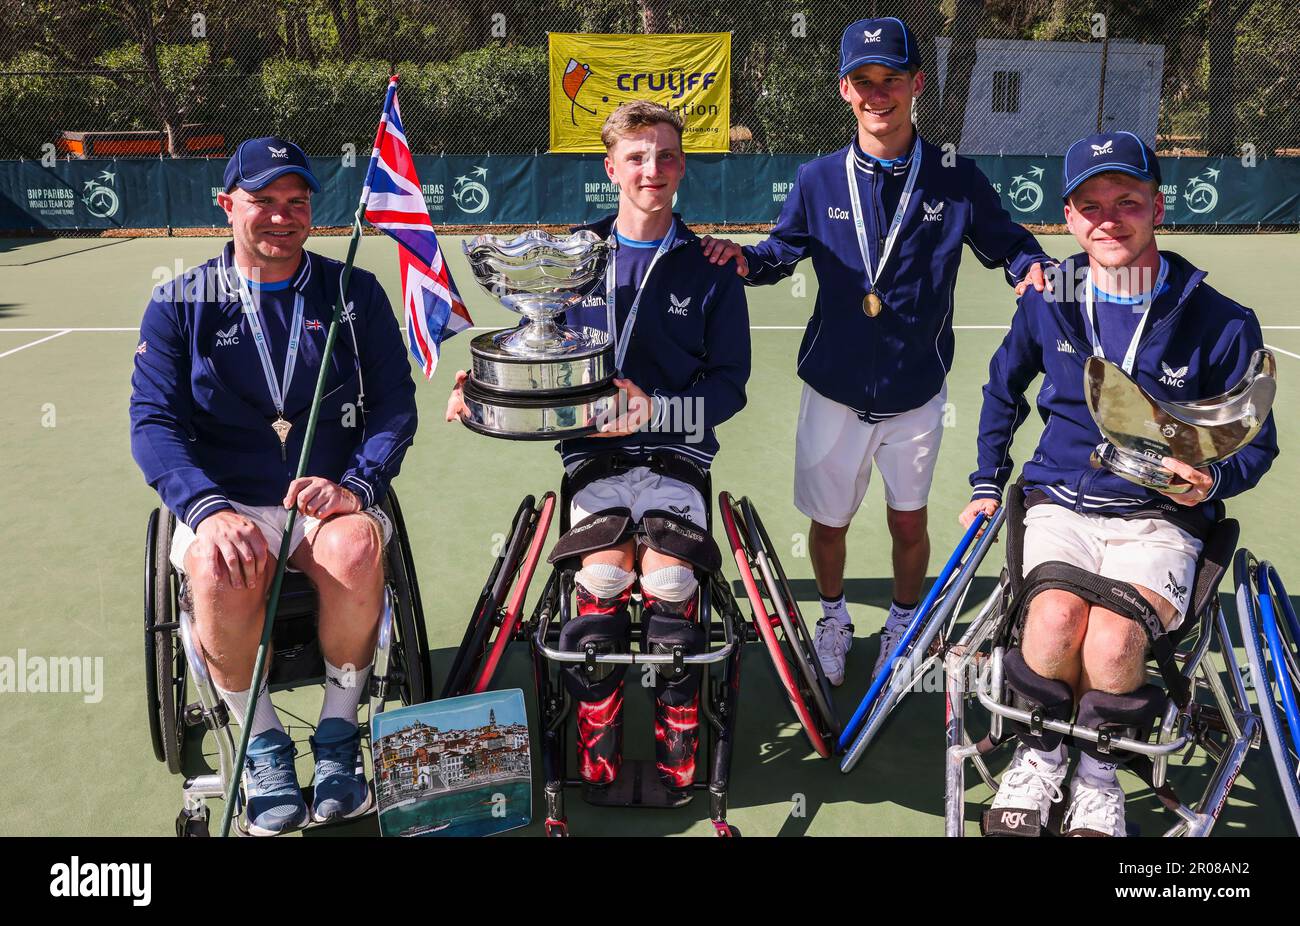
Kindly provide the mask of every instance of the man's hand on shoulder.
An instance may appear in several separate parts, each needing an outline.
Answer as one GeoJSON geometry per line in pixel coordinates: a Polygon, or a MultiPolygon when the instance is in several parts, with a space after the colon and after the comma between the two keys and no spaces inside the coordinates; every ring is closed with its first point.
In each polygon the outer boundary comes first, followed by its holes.
{"type": "Polygon", "coordinates": [[[1021,296],[1031,285],[1038,292],[1042,293],[1045,289],[1049,292],[1054,292],[1054,287],[1046,278],[1042,263],[1036,262],[1031,266],[1023,279],[1016,286],[1014,290],[1016,297],[1021,296]]]}
{"type": "Polygon", "coordinates": [[[706,258],[715,265],[721,265],[734,258],[736,262],[736,273],[743,277],[748,275],[748,264],[740,245],[728,239],[722,238],[715,238],[706,235],[701,240],[701,247],[706,258]]]}
{"type": "Polygon", "coordinates": [[[1180,505],[1190,507],[1198,505],[1205,501],[1214,484],[1213,475],[1206,470],[1197,468],[1171,457],[1165,457],[1160,464],[1192,487],[1183,493],[1161,492],[1180,505]]]}
{"type": "Polygon", "coordinates": [[[362,506],[356,495],[349,490],[323,477],[304,477],[295,479],[289,486],[282,504],[287,509],[297,507],[300,513],[320,519],[324,519],[338,514],[347,514],[362,511],[362,506]]]}
{"type": "Polygon", "coordinates": [[[256,588],[264,573],[269,554],[267,543],[259,528],[249,519],[231,509],[225,509],[203,518],[196,532],[196,537],[207,543],[211,558],[208,565],[219,579],[225,573],[233,589],[256,588]]]}

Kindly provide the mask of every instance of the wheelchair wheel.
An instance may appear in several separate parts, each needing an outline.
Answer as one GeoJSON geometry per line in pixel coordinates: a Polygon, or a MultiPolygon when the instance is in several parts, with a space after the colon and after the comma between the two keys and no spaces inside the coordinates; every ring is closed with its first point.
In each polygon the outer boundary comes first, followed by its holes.
{"type": "Polygon", "coordinates": [[[186,689],[187,665],[176,631],[177,590],[170,558],[174,518],[166,508],[157,508],[150,514],[146,532],[144,590],[144,635],[146,695],[150,736],[156,758],[174,774],[181,774],[181,754],[184,737],[183,707],[186,689]]]}
{"type": "Polygon", "coordinates": [[[790,586],[756,510],[746,497],[736,501],[726,491],[719,494],[719,505],[725,530],[750,602],[755,626],[767,650],[779,681],[814,750],[823,758],[831,757],[836,728],[829,684],[822,670],[790,586]]]}
{"type": "Polygon", "coordinates": [[[533,496],[527,496],[521,503],[513,519],[511,531],[500,554],[495,560],[456,655],[441,697],[488,691],[501,665],[507,647],[516,634],[522,614],[527,590],[541,556],[556,504],[555,492],[547,492],[535,508],[533,496]]]}
{"type": "Polygon", "coordinates": [[[432,678],[431,657],[421,600],[408,537],[396,494],[390,489],[381,507],[393,522],[393,538],[387,550],[387,574],[395,593],[395,630],[392,657],[401,674],[399,692],[403,705],[423,703],[432,698],[432,678]]]}
{"type": "Polygon", "coordinates": [[[1238,615],[1255,695],[1274,767],[1295,829],[1300,834],[1300,665],[1300,624],[1279,576],[1269,561],[1257,564],[1245,550],[1239,552],[1234,567],[1238,598],[1238,615]]]}

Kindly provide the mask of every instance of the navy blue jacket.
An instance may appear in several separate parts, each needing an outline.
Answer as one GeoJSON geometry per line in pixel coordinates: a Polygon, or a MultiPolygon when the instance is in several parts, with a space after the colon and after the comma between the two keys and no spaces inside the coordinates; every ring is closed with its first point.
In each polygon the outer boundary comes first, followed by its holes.
{"type": "Polygon", "coordinates": [[[750,267],[746,282],[752,285],[772,284],[790,275],[799,261],[810,256],[819,285],[816,302],[798,353],[798,374],[820,394],[855,410],[864,421],[876,421],[918,408],[940,392],[953,359],[953,297],[964,242],[987,268],[1005,266],[1010,281],[1018,283],[1035,261],[1048,262],[1033,235],[1010,219],[993,187],[971,159],[956,157],[952,166],[943,166],[944,152],[917,136],[923,152],[920,173],[889,261],[876,287],[886,307],[875,319],[862,310],[868,281],[854,227],[845,170],[846,152],[855,148],[860,193],[873,270],[906,178],[891,173],[863,155],[854,142],[836,152],[803,164],[769,239],[743,249],[750,267]]]}
{"type": "MultiPolygon", "coordinates": [[[[566,467],[587,457],[616,450],[634,457],[665,450],[680,454],[707,468],[719,449],[714,429],[744,408],[751,365],[750,329],[744,288],[733,264],[714,266],[704,256],[697,236],[674,214],[674,240],[647,278],[624,363],[625,376],[656,399],[656,418],[648,429],[620,438],[579,438],[564,441],[558,446],[566,467]],[[664,410],[687,408],[700,412],[693,421],[678,415],[664,415],[664,410]],[[691,425],[691,430],[665,431],[664,424],[691,425]]],[[[604,329],[607,321],[603,282],[578,308],[568,313],[567,323],[604,329]]],[[[612,235],[614,215],[582,227],[606,238],[612,235]]],[[[622,331],[631,307],[631,298],[616,300],[616,319],[622,331]]]]}
{"type": "MultiPolygon", "coordinates": [[[[237,502],[250,505],[279,505],[296,471],[323,349],[339,286],[342,263],[308,252],[290,286],[304,297],[304,329],[294,376],[285,403],[285,415],[292,425],[283,462],[278,438],[270,426],[276,414],[239,295],[230,243],[220,256],[155,289],[144,315],[135,359],[130,407],[132,452],[147,481],[176,516],[195,530],[204,518],[237,502]]],[[[372,274],[354,267],[349,282],[347,314],[335,342],[307,474],[325,477],[350,489],[367,508],[383,497],[416,430],[415,388],[401,334],[384,291],[372,274]],[[364,388],[364,412],[358,407],[361,384],[364,388]]],[[[282,376],[286,345],[271,334],[272,325],[266,322],[275,375],[282,376]]]]}
{"type": "MultiPolygon", "coordinates": [[[[979,428],[977,470],[970,476],[974,498],[1000,498],[1014,465],[1009,453],[1014,433],[1030,412],[1024,393],[1038,374],[1045,375],[1036,402],[1046,426],[1034,455],[1022,468],[1027,490],[1040,487],[1052,501],[1080,512],[1113,514],[1154,509],[1171,513],[1182,509],[1165,496],[1090,465],[1090,456],[1103,439],[1085,403],[1083,366],[1091,351],[1081,287],[1075,287],[1072,273],[1065,276],[1071,284],[1059,297],[1029,289],[1021,296],[1008,333],[990,364],[979,428]]],[[[1203,281],[1206,274],[1175,253],[1163,251],[1169,266],[1168,287],[1153,301],[1134,361],[1133,378],[1154,398],[1178,402],[1196,401],[1222,394],[1245,374],[1252,353],[1263,346],[1261,329],[1253,312],[1220,294],[1203,281]]],[[[1274,418],[1272,414],[1251,444],[1230,458],[1209,466],[1215,480],[1209,499],[1226,499],[1254,487],[1268,470],[1278,451],[1274,418]]],[[[1087,255],[1079,254],[1062,264],[1063,269],[1088,267],[1087,255]]]]}

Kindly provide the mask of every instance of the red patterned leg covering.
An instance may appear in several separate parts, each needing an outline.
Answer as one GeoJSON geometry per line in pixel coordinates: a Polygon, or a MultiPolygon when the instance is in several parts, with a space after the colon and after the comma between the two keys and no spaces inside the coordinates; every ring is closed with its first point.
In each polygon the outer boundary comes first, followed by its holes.
{"type": "MultiPolygon", "coordinates": [[[[667,674],[661,674],[655,686],[654,728],[656,744],[656,767],[663,783],[670,788],[690,788],[695,778],[695,763],[699,737],[699,673],[698,669],[690,672],[689,677],[675,682],[666,682],[667,674]]],[[[695,624],[697,611],[697,598],[693,597],[687,602],[663,602],[643,592],[645,612],[674,617],[695,624]]],[[[687,646],[687,652],[694,652],[697,647],[687,646]]]]}
{"type": "MultiPolygon", "coordinates": [[[[623,704],[623,684],[621,679],[612,693],[599,700],[577,702],[577,755],[579,772],[584,781],[593,784],[610,784],[617,778],[622,762],[623,704]]],[[[627,607],[631,591],[630,587],[618,596],[603,599],[595,597],[581,586],[577,586],[578,621],[587,616],[612,614],[627,607]]]]}

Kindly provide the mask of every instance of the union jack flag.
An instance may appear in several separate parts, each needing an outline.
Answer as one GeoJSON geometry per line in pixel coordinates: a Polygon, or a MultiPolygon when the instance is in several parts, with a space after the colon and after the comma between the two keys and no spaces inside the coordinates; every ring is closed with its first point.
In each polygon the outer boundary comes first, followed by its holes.
{"type": "Polygon", "coordinates": [[[319,331],[324,329],[323,323],[316,319],[306,319],[304,322],[305,329],[309,331],[319,331]]]}
{"type": "Polygon", "coordinates": [[[391,78],[362,197],[366,220],[396,240],[399,246],[399,266],[409,347],[427,379],[432,377],[438,361],[439,345],[443,340],[471,327],[473,323],[451,277],[436,238],[401,121],[396,76],[391,78]]]}

